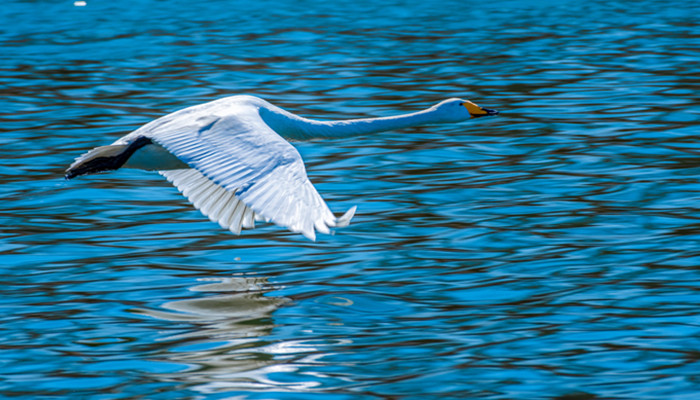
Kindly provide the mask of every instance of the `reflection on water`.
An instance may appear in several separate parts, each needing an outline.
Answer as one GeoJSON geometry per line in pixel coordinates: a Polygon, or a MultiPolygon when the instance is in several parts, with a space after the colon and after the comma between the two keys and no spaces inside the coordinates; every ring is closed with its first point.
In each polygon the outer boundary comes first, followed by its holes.
{"type": "Polygon", "coordinates": [[[274,327],[272,312],[291,300],[281,297],[265,297],[272,289],[265,278],[235,277],[231,278],[203,278],[198,280],[211,282],[190,288],[192,292],[206,293],[208,296],[168,302],[161,306],[167,311],[156,309],[134,309],[132,312],[171,322],[188,322],[193,327],[187,331],[159,339],[163,346],[152,357],[159,360],[179,363],[187,366],[186,370],[170,374],[156,374],[156,379],[196,384],[192,389],[204,392],[213,392],[220,388],[235,388],[242,389],[264,385],[264,371],[279,371],[293,367],[286,365],[285,357],[289,354],[306,352],[308,347],[301,343],[271,344],[264,341],[274,327]]]}
{"type": "Polygon", "coordinates": [[[128,5],[112,2],[8,2],[0,15],[0,266],[3,276],[0,291],[0,394],[15,398],[50,398],[365,399],[565,398],[694,399],[699,391],[699,229],[698,108],[699,6],[693,2],[552,1],[436,2],[260,2],[235,6],[219,0],[197,3],[176,0],[166,3],[143,1],[128,5]],[[205,219],[156,173],[125,171],[66,182],[61,179],[66,165],[87,149],[104,144],[167,112],[228,95],[253,93],[301,115],[326,119],[386,115],[422,109],[446,97],[466,97],[503,112],[499,117],[450,125],[428,126],[351,139],[296,143],[312,180],[336,212],[359,206],[352,225],[313,242],[268,225],[235,238],[205,219]]]}
{"type": "MultiPolygon", "coordinates": [[[[276,325],[272,313],[292,300],[282,297],[269,297],[264,295],[275,289],[269,285],[266,278],[236,277],[232,278],[201,278],[200,281],[215,282],[203,284],[190,288],[192,292],[206,293],[206,297],[200,297],[168,302],[162,305],[163,309],[133,309],[131,312],[170,322],[187,322],[192,328],[159,339],[159,349],[148,357],[156,361],[177,363],[187,367],[170,373],[155,373],[153,379],[169,382],[189,383],[192,390],[206,394],[253,390],[277,390],[313,393],[320,385],[319,380],[324,374],[308,374],[307,380],[286,381],[282,375],[303,372],[302,368],[327,366],[326,358],[331,347],[351,344],[347,339],[323,340],[303,340],[291,337],[281,341],[271,341],[272,331],[276,325]]],[[[329,302],[329,304],[347,306],[352,304],[347,301],[341,302],[329,302]]],[[[340,363],[346,367],[352,364],[340,363]]]]}
{"type": "MultiPolygon", "coordinates": [[[[225,320],[229,322],[238,322],[258,319],[269,316],[280,304],[284,303],[284,299],[279,299],[262,296],[267,292],[263,290],[268,280],[260,278],[237,277],[235,278],[200,278],[199,281],[212,281],[217,282],[199,285],[191,288],[190,291],[206,293],[217,293],[222,292],[230,294],[168,302],[163,304],[163,308],[177,312],[171,313],[155,310],[138,310],[143,314],[170,321],[189,321],[193,322],[225,320]]],[[[243,328],[241,334],[247,330],[243,328]]]]}

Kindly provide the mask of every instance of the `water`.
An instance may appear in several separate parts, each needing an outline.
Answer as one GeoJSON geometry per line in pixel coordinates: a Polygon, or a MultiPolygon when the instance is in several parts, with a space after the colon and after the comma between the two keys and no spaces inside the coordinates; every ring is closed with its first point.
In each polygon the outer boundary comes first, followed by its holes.
{"type": "Polygon", "coordinates": [[[700,147],[697,138],[700,115],[700,5],[690,1],[392,2],[259,1],[254,3],[170,1],[87,2],[83,7],[68,1],[9,1],[0,11],[0,223],[0,334],[0,396],[5,398],[176,399],[695,399],[700,391],[700,147]],[[162,114],[224,96],[251,93],[301,115],[327,119],[411,112],[456,95],[502,111],[502,115],[458,124],[428,126],[351,139],[297,143],[312,180],[336,213],[357,204],[358,213],[350,226],[312,242],[269,224],[233,237],[200,215],[158,174],[128,170],[65,182],[61,173],[82,151],[105,144],[162,114]]]}

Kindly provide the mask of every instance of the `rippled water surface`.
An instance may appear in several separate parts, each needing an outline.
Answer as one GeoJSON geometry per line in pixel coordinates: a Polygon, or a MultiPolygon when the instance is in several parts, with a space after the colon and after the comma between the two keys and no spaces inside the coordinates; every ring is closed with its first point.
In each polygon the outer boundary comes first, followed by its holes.
{"type": "Polygon", "coordinates": [[[0,269],[0,398],[176,399],[696,399],[700,390],[700,29],[700,5],[691,1],[512,1],[332,2],[309,0],[283,2],[89,1],[82,7],[70,1],[8,1],[0,13],[0,269]],[[313,241],[268,224],[235,237],[207,220],[158,174],[130,169],[64,182],[63,171],[83,151],[110,142],[158,116],[202,102],[241,93],[257,95],[300,115],[325,119],[390,115],[422,109],[454,95],[503,111],[500,116],[452,124],[427,126],[350,139],[296,143],[312,180],[336,213],[358,205],[352,225],[313,241]]]}

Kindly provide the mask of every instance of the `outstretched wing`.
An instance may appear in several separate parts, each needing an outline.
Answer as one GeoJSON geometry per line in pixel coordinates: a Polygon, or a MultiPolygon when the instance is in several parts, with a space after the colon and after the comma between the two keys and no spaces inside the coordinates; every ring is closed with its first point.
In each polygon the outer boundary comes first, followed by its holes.
{"type": "Polygon", "coordinates": [[[166,120],[147,125],[128,136],[147,136],[198,172],[179,170],[161,172],[199,209],[213,220],[236,233],[240,232],[240,227],[252,226],[252,213],[314,240],[316,231],[328,233],[330,227],[347,225],[354,212],[354,207],[342,217],[336,218],[308,179],[302,159],[297,150],[265,124],[256,109],[248,105],[232,104],[219,104],[215,102],[166,117],[166,120]]]}

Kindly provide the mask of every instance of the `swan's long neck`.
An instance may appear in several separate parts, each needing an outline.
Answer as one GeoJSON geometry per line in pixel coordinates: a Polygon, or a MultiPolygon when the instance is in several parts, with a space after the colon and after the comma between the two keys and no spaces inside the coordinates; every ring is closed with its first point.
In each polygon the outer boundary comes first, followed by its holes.
{"type": "Polygon", "coordinates": [[[300,140],[307,140],[321,138],[339,138],[372,134],[390,130],[396,130],[414,126],[438,122],[440,121],[433,108],[413,113],[389,117],[344,120],[334,121],[318,121],[300,117],[275,107],[275,109],[262,109],[261,114],[266,123],[281,136],[291,139],[300,140]]]}

